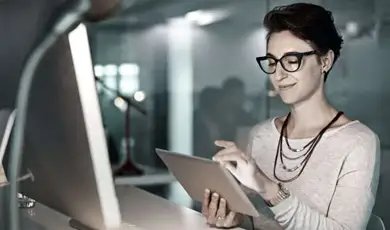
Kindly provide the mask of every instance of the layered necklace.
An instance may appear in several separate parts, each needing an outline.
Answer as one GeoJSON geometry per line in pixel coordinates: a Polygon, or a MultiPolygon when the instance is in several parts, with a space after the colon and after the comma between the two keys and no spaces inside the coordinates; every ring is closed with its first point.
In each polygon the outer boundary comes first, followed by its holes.
{"type": "Polygon", "coordinates": [[[287,125],[291,116],[291,113],[288,114],[282,126],[279,139],[276,153],[275,157],[273,173],[275,178],[279,181],[285,183],[291,182],[298,178],[302,173],[306,166],[315,148],[325,132],[330,126],[335,123],[344,112],[339,111],[335,117],[309,142],[304,146],[298,149],[292,148],[288,140],[287,129],[287,125]],[[287,179],[282,179],[276,175],[276,166],[279,158],[283,169],[288,172],[296,172],[296,175],[291,178],[287,179]],[[295,153],[303,153],[299,155],[294,157],[287,156],[285,153],[284,155],[282,144],[283,146],[283,139],[284,139],[289,150],[295,153]],[[291,168],[287,167],[284,163],[285,159],[290,160],[295,160],[302,159],[296,166],[291,168]],[[295,171],[300,170],[297,172],[295,171]]]}

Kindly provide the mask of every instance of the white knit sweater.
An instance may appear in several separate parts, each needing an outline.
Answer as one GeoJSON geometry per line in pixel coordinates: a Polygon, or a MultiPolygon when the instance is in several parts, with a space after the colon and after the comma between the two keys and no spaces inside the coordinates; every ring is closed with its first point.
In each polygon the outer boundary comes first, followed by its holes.
{"type": "MultiPolygon", "coordinates": [[[[379,138],[370,129],[358,121],[353,121],[341,127],[329,130],[325,133],[315,149],[307,165],[300,177],[294,181],[283,185],[292,193],[290,197],[270,209],[261,204],[257,203],[259,210],[265,215],[255,220],[256,229],[272,230],[277,229],[300,230],[361,230],[365,229],[373,208],[379,179],[380,151],[379,138]]],[[[258,165],[268,177],[277,182],[273,174],[274,161],[280,134],[274,123],[275,119],[271,119],[254,127],[250,135],[251,139],[249,145],[248,152],[256,161],[258,165]]],[[[297,148],[304,147],[312,138],[307,139],[289,139],[290,147],[297,148]]],[[[276,168],[277,177],[290,178],[296,173],[286,172],[282,167],[279,159],[276,168]]],[[[295,153],[289,150],[284,140],[283,142],[283,152],[289,156],[296,156],[303,153],[295,153]]],[[[302,159],[294,161],[285,159],[285,164],[291,168],[297,165],[302,159]]]]}

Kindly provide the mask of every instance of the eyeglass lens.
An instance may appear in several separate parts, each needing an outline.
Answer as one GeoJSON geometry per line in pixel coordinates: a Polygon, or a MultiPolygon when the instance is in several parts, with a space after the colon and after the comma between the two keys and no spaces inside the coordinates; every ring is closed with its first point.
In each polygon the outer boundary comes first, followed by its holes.
{"type": "MultiPolygon", "coordinates": [[[[280,59],[281,64],[283,69],[284,69],[289,72],[293,72],[298,70],[300,66],[301,59],[296,55],[286,55],[280,59]]],[[[277,67],[278,60],[272,57],[267,57],[267,59],[259,60],[259,63],[264,72],[271,74],[275,72],[277,67]]]]}

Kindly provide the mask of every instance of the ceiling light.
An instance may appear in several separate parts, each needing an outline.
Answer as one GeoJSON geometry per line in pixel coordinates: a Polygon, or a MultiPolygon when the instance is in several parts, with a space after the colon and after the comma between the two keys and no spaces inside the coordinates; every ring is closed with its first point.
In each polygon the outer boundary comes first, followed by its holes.
{"type": "Polygon", "coordinates": [[[206,12],[199,10],[195,11],[193,11],[186,14],[185,17],[187,20],[191,22],[201,26],[210,24],[214,22],[215,20],[215,19],[214,15],[210,12],[206,12]]]}
{"type": "Polygon", "coordinates": [[[185,17],[186,19],[190,21],[195,22],[201,18],[202,16],[202,14],[203,12],[199,10],[195,11],[193,11],[186,14],[185,17]]]}

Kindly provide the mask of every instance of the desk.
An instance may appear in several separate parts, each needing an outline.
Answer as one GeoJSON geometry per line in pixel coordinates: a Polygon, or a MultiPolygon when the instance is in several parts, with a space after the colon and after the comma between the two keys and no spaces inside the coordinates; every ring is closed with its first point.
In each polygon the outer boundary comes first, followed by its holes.
{"type": "MultiPolygon", "coordinates": [[[[120,204],[123,220],[129,223],[148,230],[174,230],[178,229],[193,230],[209,230],[216,229],[208,227],[203,216],[199,213],[187,208],[175,204],[169,201],[132,186],[121,186],[116,188],[117,194],[120,204]]],[[[43,226],[43,229],[52,230],[75,230],[68,226],[69,217],[68,217],[37,203],[33,209],[29,209],[23,210],[23,216],[27,219],[36,224],[43,226]]],[[[240,228],[235,228],[232,230],[243,230],[240,228]]],[[[24,229],[35,230],[34,228],[26,228],[24,229]]],[[[35,228],[40,230],[42,228],[35,228]]]]}
{"type": "Polygon", "coordinates": [[[22,220],[21,229],[24,230],[76,230],[69,226],[68,222],[69,222],[70,218],[43,205],[38,203],[37,202],[35,207],[31,209],[22,209],[22,220]]]}
{"type": "Polygon", "coordinates": [[[124,185],[143,186],[154,185],[152,186],[168,184],[172,183],[176,181],[176,179],[171,173],[167,172],[160,172],[162,173],[148,174],[140,176],[129,176],[119,177],[115,178],[115,185],[120,186],[124,185]]]}

